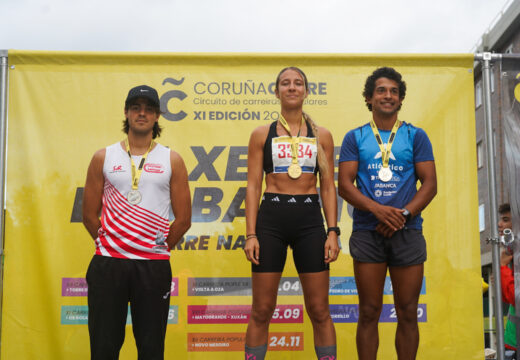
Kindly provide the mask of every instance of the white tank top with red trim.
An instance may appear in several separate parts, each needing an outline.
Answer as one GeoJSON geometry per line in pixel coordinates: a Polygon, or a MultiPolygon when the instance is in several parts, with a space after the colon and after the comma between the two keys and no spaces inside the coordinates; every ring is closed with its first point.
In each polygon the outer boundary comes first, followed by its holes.
{"type": "MultiPolygon", "coordinates": [[[[163,246],[169,231],[169,215],[171,207],[170,196],[170,181],[172,172],[169,149],[159,144],[154,147],[147,156],[139,182],[138,189],[142,196],[141,202],[135,205],[130,204],[127,199],[127,195],[131,188],[131,163],[128,155],[119,142],[107,147],[103,169],[105,183],[102,201],[101,227],[96,243],[96,254],[104,256],[119,258],[151,260],[169,260],[170,252],[163,246]]],[[[142,156],[133,156],[134,163],[139,166],[142,156]]]]}

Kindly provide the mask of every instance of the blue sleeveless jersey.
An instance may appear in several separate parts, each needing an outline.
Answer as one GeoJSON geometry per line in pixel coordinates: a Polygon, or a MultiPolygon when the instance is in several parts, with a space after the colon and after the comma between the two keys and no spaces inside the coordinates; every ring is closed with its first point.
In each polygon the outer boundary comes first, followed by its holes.
{"type": "MultiPolygon", "coordinates": [[[[391,150],[389,166],[393,173],[392,179],[387,182],[380,181],[377,173],[382,166],[381,152],[369,123],[350,131],[345,135],[341,149],[339,162],[358,161],[358,172],[356,178],[356,185],[362,194],[381,204],[401,208],[411,201],[417,191],[417,177],[415,173],[415,163],[434,160],[431,142],[423,130],[403,121],[397,132],[391,150]]],[[[372,213],[354,209],[353,216],[353,230],[375,230],[378,220],[372,213]]],[[[414,229],[422,229],[422,217],[418,214],[405,225],[414,229]]],[[[385,148],[391,131],[379,130],[385,148]]]]}

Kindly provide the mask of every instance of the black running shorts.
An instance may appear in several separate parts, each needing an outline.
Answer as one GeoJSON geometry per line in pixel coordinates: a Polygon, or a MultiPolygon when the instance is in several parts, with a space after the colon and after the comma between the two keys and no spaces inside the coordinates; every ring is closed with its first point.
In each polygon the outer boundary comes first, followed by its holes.
{"type": "Polygon", "coordinates": [[[394,232],[390,238],[386,238],[375,231],[354,231],[350,237],[349,246],[351,256],[357,261],[361,262],[376,263],[382,263],[386,262],[389,266],[407,266],[421,264],[425,262],[427,257],[425,240],[421,230],[407,228],[394,232]]]}
{"type": "Polygon", "coordinates": [[[329,265],[324,262],[324,246],[327,237],[323,222],[318,194],[300,195],[293,195],[270,193],[265,193],[262,200],[257,217],[256,232],[260,247],[259,260],[259,265],[252,264],[252,272],[282,272],[285,264],[287,253],[287,245],[293,249],[293,257],[298,273],[320,272],[329,269],[329,265]]]}

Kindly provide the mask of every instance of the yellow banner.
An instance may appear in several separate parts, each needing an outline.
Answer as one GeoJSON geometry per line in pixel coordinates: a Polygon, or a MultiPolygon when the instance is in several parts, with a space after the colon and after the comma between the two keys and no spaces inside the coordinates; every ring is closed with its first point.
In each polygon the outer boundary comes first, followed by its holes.
{"type": "MultiPolygon", "coordinates": [[[[337,152],[347,131],[368,122],[371,118],[361,94],[366,77],[378,66],[392,66],[402,73],[408,89],[399,118],[425,129],[433,145],[438,175],[438,195],[423,213],[428,254],[418,316],[421,336],[418,359],[483,359],[483,333],[475,140],[472,55],[376,55],[194,54],[72,53],[9,51],[9,111],[7,199],[1,359],[89,359],[85,274],[95,246],[81,222],[81,198],[88,164],[94,152],[123,138],[122,128],[124,99],[130,87],[147,83],[158,90],[165,113],[159,120],[164,129],[159,142],[178,151],[187,163],[193,206],[193,226],[172,253],[172,292],[165,358],[174,359],[218,359],[241,358],[250,302],[250,266],[242,251],[245,234],[244,206],[248,137],[255,127],[278,119],[280,107],[273,93],[276,74],[285,66],[299,66],[308,74],[311,92],[303,108],[316,122],[332,131],[337,152]]],[[[297,275],[290,254],[279,289],[278,305],[269,331],[269,359],[313,359],[314,353],[312,326],[305,312],[297,275]]],[[[330,303],[337,334],[339,359],[356,358],[355,335],[358,304],[348,243],[352,222],[345,202],[341,201],[339,216],[344,251],[331,267],[330,303]]],[[[391,285],[385,286],[384,307],[380,325],[380,359],[395,358],[394,335],[396,327],[391,285]]],[[[121,359],[137,358],[129,319],[121,359]]]]}

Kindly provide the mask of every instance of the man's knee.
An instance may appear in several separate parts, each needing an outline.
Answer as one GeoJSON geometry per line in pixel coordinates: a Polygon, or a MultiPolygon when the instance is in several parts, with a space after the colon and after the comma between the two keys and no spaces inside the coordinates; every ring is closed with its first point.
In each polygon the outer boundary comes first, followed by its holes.
{"type": "Polygon", "coordinates": [[[417,314],[418,304],[414,302],[413,303],[403,304],[396,304],[395,306],[398,322],[406,324],[411,324],[409,325],[417,324],[417,314]]]}
{"type": "Polygon", "coordinates": [[[369,304],[365,304],[361,305],[360,303],[359,308],[359,322],[362,323],[371,323],[378,322],[379,320],[382,309],[382,305],[369,304]]]}

